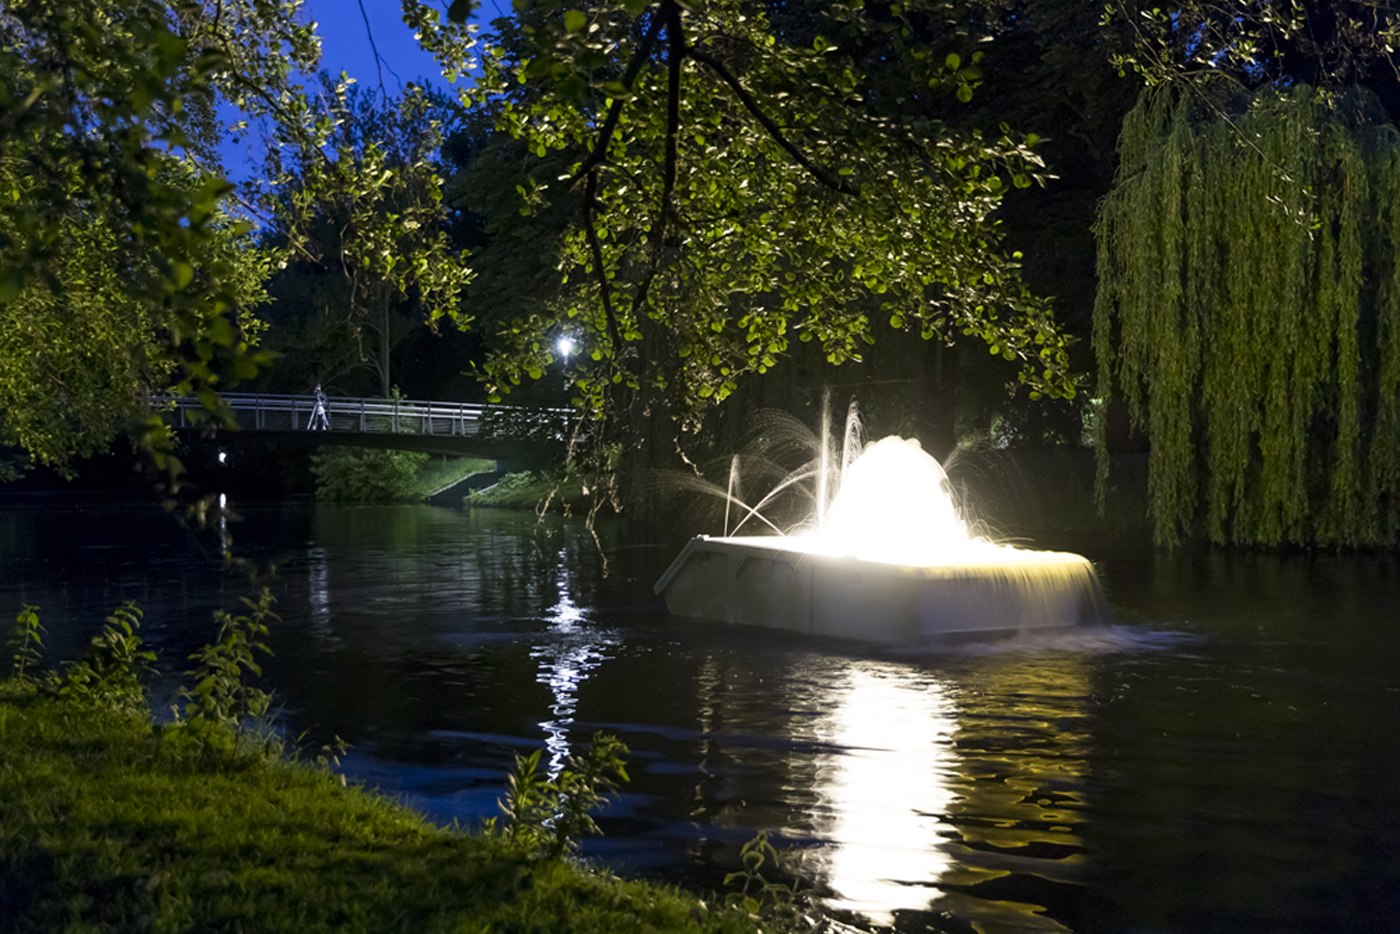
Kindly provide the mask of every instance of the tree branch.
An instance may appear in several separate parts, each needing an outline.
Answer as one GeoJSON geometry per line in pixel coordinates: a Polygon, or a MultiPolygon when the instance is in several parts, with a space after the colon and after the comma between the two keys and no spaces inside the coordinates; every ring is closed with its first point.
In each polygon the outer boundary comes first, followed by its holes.
{"type": "MultiPolygon", "coordinates": [[[[619,120],[624,101],[619,98],[613,100],[599,133],[599,137],[589,155],[569,180],[571,185],[581,177],[591,173],[604,159],[612,136],[619,120]]],[[[640,45],[634,53],[623,76],[622,85],[629,92],[646,60],[649,56],[661,29],[663,17],[658,15],[654,17],[640,45]]]]}
{"type": "MultiPolygon", "coordinates": [[[[358,0],[359,7],[365,26],[365,30],[375,61],[380,92],[387,99],[388,95],[384,85],[383,72],[385,67],[384,60],[379,51],[373,35],[370,19],[365,8],[364,0],[358,0]]],[[[402,84],[402,80],[393,69],[389,68],[390,73],[402,84]]]]}
{"type": "Polygon", "coordinates": [[[590,171],[585,178],[584,208],[585,232],[600,285],[600,294],[603,307],[608,335],[613,347],[613,355],[620,354],[622,349],[621,338],[612,301],[611,289],[596,228],[595,217],[595,204],[597,180],[596,171],[590,171]]]}
{"type": "Polygon", "coordinates": [[[659,214],[651,234],[652,245],[658,248],[664,240],[665,228],[672,211],[672,202],[677,172],[677,143],[679,131],[682,67],[686,50],[686,45],[679,8],[673,0],[664,0],[662,11],[668,36],[668,61],[667,116],[663,168],[663,184],[659,214]]]}
{"type": "Polygon", "coordinates": [[[745,107],[763,127],[774,141],[817,181],[823,185],[840,193],[852,195],[858,193],[858,189],[815,164],[795,145],[784,136],[780,127],[765,113],[756,100],[722,62],[705,52],[692,46],[687,49],[686,54],[714,71],[730,88],[745,107]]]}
{"type": "Polygon", "coordinates": [[[661,251],[664,246],[666,229],[673,212],[672,204],[678,165],[678,138],[680,122],[681,77],[686,47],[679,8],[673,0],[664,0],[659,18],[665,20],[668,42],[667,121],[664,145],[663,172],[663,184],[658,214],[648,234],[649,268],[634,292],[632,304],[632,317],[639,325],[644,320],[643,307],[660,264],[661,251]]]}

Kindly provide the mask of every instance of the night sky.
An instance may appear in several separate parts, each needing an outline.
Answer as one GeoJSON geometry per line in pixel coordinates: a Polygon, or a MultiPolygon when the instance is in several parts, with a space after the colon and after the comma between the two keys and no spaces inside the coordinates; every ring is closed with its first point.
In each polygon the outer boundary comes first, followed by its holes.
{"type": "MultiPolygon", "coordinates": [[[[402,22],[400,0],[362,0],[363,7],[353,0],[305,0],[305,14],[317,23],[323,51],[321,68],[333,74],[345,71],[367,87],[376,87],[382,81],[384,90],[393,96],[408,82],[445,86],[434,59],[420,48],[408,27],[402,22]],[[376,67],[374,48],[378,50],[380,61],[376,67]]],[[[262,145],[255,134],[237,142],[229,141],[221,148],[229,176],[236,181],[248,180],[262,159],[262,145]]],[[[484,0],[477,7],[478,20],[486,22],[510,12],[510,0],[484,0]]],[[[306,82],[309,88],[315,80],[310,77],[306,82]]]]}

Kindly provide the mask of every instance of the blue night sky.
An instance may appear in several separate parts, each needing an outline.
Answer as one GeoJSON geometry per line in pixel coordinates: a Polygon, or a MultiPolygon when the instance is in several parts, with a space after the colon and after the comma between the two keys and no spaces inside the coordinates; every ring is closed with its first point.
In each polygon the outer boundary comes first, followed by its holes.
{"type": "MultiPolygon", "coordinates": [[[[322,69],[333,74],[345,71],[367,87],[376,87],[380,80],[370,40],[371,31],[380,56],[384,91],[393,95],[409,82],[443,85],[435,60],[418,46],[409,28],[402,22],[400,0],[363,0],[363,15],[357,0],[306,0],[303,8],[306,16],[315,21],[322,41],[322,69]]],[[[238,143],[228,142],[221,149],[229,176],[236,181],[248,179],[262,159],[262,149],[255,133],[238,143]]],[[[477,7],[477,20],[485,22],[510,13],[510,0],[482,0],[477,7]]]]}
{"type": "MultiPolygon", "coordinates": [[[[367,85],[379,81],[365,23],[367,16],[375,43],[384,62],[384,86],[391,94],[408,81],[439,81],[437,68],[431,57],[419,48],[410,31],[402,22],[400,0],[363,0],[364,15],[356,0],[306,0],[304,8],[308,16],[317,22],[323,45],[323,68],[334,73],[344,70],[367,85]]],[[[511,0],[478,0],[474,19],[484,25],[497,18],[511,14],[511,0]]]]}
{"type": "MultiPolygon", "coordinates": [[[[420,49],[407,26],[402,23],[399,0],[363,0],[364,16],[355,0],[307,0],[304,8],[308,16],[316,22],[323,48],[322,68],[334,74],[344,70],[364,84],[372,86],[379,81],[365,19],[368,18],[374,41],[383,60],[383,78],[385,90],[392,94],[409,81],[440,83],[437,67],[431,56],[420,49]]],[[[484,12],[493,17],[489,0],[484,12]]]]}

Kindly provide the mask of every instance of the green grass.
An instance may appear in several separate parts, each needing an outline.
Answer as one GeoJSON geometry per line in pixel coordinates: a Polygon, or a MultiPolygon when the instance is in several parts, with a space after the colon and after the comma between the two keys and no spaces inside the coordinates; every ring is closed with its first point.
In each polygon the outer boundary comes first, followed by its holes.
{"type": "Polygon", "coordinates": [[[495,461],[479,458],[447,456],[434,456],[419,469],[417,498],[424,499],[449,486],[476,474],[493,472],[496,468],[495,461]]]}
{"type": "Polygon", "coordinates": [[[342,781],[328,770],[275,758],[246,758],[209,767],[174,753],[147,716],[130,716],[37,690],[26,682],[0,681],[0,926],[13,931],[490,931],[494,932],[753,931],[756,923],[738,912],[711,908],[677,890],[617,879],[564,861],[531,858],[494,837],[437,827],[406,807],[342,781]]]}
{"type": "Polygon", "coordinates": [[[472,506],[537,510],[548,499],[550,511],[566,511],[576,515],[586,512],[591,502],[589,495],[584,492],[583,480],[556,470],[528,471],[505,474],[495,485],[472,491],[466,500],[472,506]]]}
{"type": "Polygon", "coordinates": [[[494,461],[473,457],[431,456],[423,452],[401,451],[353,447],[328,447],[312,456],[312,471],[316,478],[318,498],[337,502],[422,502],[449,485],[474,474],[494,471],[494,461]]]}

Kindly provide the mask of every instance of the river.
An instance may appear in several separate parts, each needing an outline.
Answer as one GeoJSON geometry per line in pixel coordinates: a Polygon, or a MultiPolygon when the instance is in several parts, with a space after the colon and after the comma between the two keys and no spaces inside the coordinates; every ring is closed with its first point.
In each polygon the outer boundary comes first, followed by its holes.
{"type": "MultiPolygon", "coordinates": [[[[302,505],[248,506],[233,531],[240,554],[277,570],[278,611],[264,681],[276,694],[279,727],[311,751],[338,736],[350,745],[342,767],[351,778],[409,802],[437,821],[474,824],[495,812],[513,756],[541,747],[555,765],[599,729],[615,733],[630,746],[630,781],[599,820],[605,835],[586,842],[584,855],[621,872],[716,891],[758,829],[770,830],[800,884],[824,914],[861,927],[917,931],[1390,931],[1400,913],[1400,567],[1394,557],[1162,553],[1110,543],[1066,542],[1096,562],[1113,614],[1106,628],[941,651],[876,649],[668,619],[649,591],[674,549],[603,529],[608,567],[580,523],[501,511],[302,505]]],[[[213,544],[148,507],[103,500],[42,497],[0,500],[0,613],[10,619],[21,603],[40,604],[52,657],[72,657],[115,605],[135,599],[166,672],[179,673],[189,652],[212,637],[211,612],[235,606],[246,585],[221,570],[213,544]]]]}

